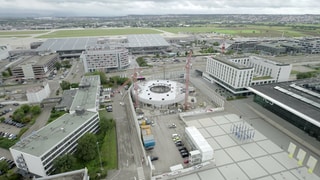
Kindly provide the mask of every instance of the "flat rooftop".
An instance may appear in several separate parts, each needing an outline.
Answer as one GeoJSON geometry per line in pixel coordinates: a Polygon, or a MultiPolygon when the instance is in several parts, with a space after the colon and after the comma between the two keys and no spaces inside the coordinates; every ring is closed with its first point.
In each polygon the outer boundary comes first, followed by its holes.
{"type": "MultiPolygon", "coordinates": [[[[191,166],[179,171],[184,172],[189,172],[177,177],[179,173],[166,173],[165,176],[156,176],[165,179],[182,180],[247,180],[251,179],[260,180],[278,180],[282,179],[291,180],[320,180],[316,173],[309,173],[306,163],[302,163],[301,167],[296,159],[297,154],[290,158],[286,148],[279,146],[272,141],[264,134],[246,121],[249,119],[240,119],[238,115],[234,114],[227,114],[217,113],[220,115],[212,115],[204,117],[191,117],[184,121],[188,127],[195,126],[205,138],[214,150],[214,155],[215,161],[211,162],[199,169],[191,166]],[[244,135],[250,135],[251,138],[243,138],[243,136],[238,136],[239,132],[244,135]]],[[[308,151],[305,159],[309,160],[309,155],[308,151]]],[[[298,151],[299,147],[298,145],[295,151],[298,151]]],[[[289,145],[290,141],[285,143],[289,145]]],[[[261,125],[266,129],[265,125],[261,125]]]]}
{"type": "Polygon", "coordinates": [[[59,104],[54,107],[58,108],[62,108],[60,107],[70,109],[71,106],[74,98],[77,92],[77,89],[72,89],[74,90],[64,90],[61,101],[59,104]]]}
{"type": "Polygon", "coordinates": [[[225,64],[233,67],[237,69],[253,69],[253,67],[246,66],[236,63],[232,62],[227,59],[220,57],[213,57],[215,58],[208,57],[209,60],[216,60],[225,64]]]}
{"type": "Polygon", "coordinates": [[[98,38],[86,37],[88,38],[63,38],[49,39],[45,41],[42,45],[37,48],[38,51],[49,51],[47,50],[56,51],[65,51],[80,50],[84,50],[86,47],[87,46],[96,44],[98,40],[98,38]]]}
{"type": "Polygon", "coordinates": [[[79,88],[76,94],[75,95],[73,102],[70,108],[70,111],[74,111],[80,107],[80,108],[87,109],[96,109],[97,103],[97,94],[101,93],[100,92],[100,76],[96,75],[92,76],[84,76],[81,81],[79,85],[79,88]]]}
{"type": "Polygon", "coordinates": [[[81,125],[90,120],[93,116],[97,115],[97,112],[92,112],[86,111],[81,115],[75,115],[65,114],[59,118],[47,125],[23,139],[10,148],[20,151],[25,152],[25,153],[39,157],[43,155],[58,143],[63,141],[65,137],[78,129],[81,125]]]}
{"type": "Polygon", "coordinates": [[[155,47],[170,46],[169,44],[161,35],[157,34],[143,34],[139,35],[128,35],[128,46],[129,48],[140,47],[155,47]]]}
{"type": "Polygon", "coordinates": [[[18,66],[30,64],[33,65],[43,65],[48,63],[51,59],[55,58],[58,54],[54,53],[55,54],[44,55],[42,56],[38,55],[29,57],[22,62],[17,65],[18,66]]]}
{"type": "MultiPolygon", "coordinates": [[[[49,39],[45,41],[42,45],[37,48],[37,51],[49,51],[47,50],[56,51],[72,51],[76,50],[78,51],[85,50],[87,46],[94,46],[98,43],[99,39],[100,38],[91,37],[88,37],[84,38],[59,38],[49,39]]],[[[127,35],[126,37],[128,41],[128,43],[122,45],[129,47],[129,48],[140,47],[157,47],[170,46],[169,44],[161,35],[157,34],[143,34],[139,35],[127,35]]],[[[120,48],[121,44],[119,44],[120,48]]]]}
{"type": "Polygon", "coordinates": [[[252,86],[251,88],[267,96],[280,102],[304,115],[308,116],[317,121],[320,122],[320,108],[315,106],[316,104],[320,104],[320,98],[315,96],[317,93],[320,97],[320,93],[314,92],[315,94],[313,95],[310,93],[305,92],[298,89],[299,88],[294,88],[294,85],[298,86],[306,90],[309,90],[302,85],[306,84],[315,83],[320,83],[319,79],[310,79],[308,80],[293,81],[291,82],[277,83],[258,86],[252,86]],[[315,105],[311,105],[313,101],[315,105]],[[283,89],[287,91],[288,92],[284,92],[283,89]],[[281,88],[276,88],[279,87],[281,88]],[[306,99],[301,99],[304,98],[306,99]]]}

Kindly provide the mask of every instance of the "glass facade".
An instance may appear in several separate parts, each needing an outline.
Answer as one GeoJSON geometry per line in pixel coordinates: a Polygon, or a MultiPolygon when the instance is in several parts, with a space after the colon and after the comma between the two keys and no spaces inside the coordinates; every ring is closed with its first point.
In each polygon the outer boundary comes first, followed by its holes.
{"type": "Polygon", "coordinates": [[[318,127],[312,124],[300,117],[284,109],[262,97],[257,95],[254,96],[254,101],[275,114],[297,127],[302,130],[309,134],[309,135],[314,137],[318,139],[320,142],[320,127],[318,127]]]}

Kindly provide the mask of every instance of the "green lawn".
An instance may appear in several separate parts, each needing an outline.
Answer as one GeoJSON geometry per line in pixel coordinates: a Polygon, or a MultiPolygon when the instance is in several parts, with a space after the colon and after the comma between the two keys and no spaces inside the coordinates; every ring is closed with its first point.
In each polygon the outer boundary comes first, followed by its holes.
{"type": "Polygon", "coordinates": [[[95,36],[100,36],[119,35],[138,34],[158,34],[162,32],[155,30],[151,29],[139,28],[120,28],[116,29],[111,28],[113,29],[91,29],[71,30],[60,30],[50,33],[46,35],[39,36],[36,38],[51,38],[70,37],[76,37],[95,36]]]}
{"type": "Polygon", "coordinates": [[[6,35],[10,36],[19,35],[26,35],[39,34],[49,32],[47,31],[35,31],[37,30],[31,31],[33,30],[28,31],[20,30],[22,31],[18,30],[16,31],[0,31],[0,35],[6,35]]]}
{"type": "Polygon", "coordinates": [[[24,38],[29,37],[31,36],[21,35],[15,35],[17,36],[11,35],[3,35],[5,36],[0,35],[0,38],[24,38]]]}
{"type": "Polygon", "coordinates": [[[158,29],[169,32],[174,33],[210,33],[215,32],[217,33],[233,35],[237,35],[245,37],[282,37],[280,36],[289,37],[299,37],[317,34],[319,34],[319,30],[309,30],[293,29],[292,27],[288,26],[278,26],[256,25],[234,25],[230,26],[224,25],[218,25],[214,24],[214,25],[203,26],[197,27],[170,27],[158,28],[158,29]]]}
{"type": "MultiPolygon", "coordinates": [[[[101,172],[100,165],[100,160],[98,155],[94,160],[93,160],[89,162],[86,166],[88,169],[89,174],[91,179],[101,179],[96,175],[99,173],[102,175],[99,177],[104,177],[107,175],[107,171],[110,170],[119,168],[118,167],[118,160],[117,147],[117,143],[116,128],[115,127],[108,131],[107,131],[105,136],[103,140],[103,143],[99,144],[101,159],[103,169],[101,172]]],[[[105,112],[107,111],[105,110],[101,110],[100,109],[99,114],[100,117],[104,116],[108,119],[113,118],[112,113],[105,112]]],[[[81,167],[80,164],[79,167],[81,167]]]]}
{"type": "Polygon", "coordinates": [[[253,80],[261,80],[272,79],[272,77],[268,76],[262,76],[260,77],[253,77],[253,80]]]}

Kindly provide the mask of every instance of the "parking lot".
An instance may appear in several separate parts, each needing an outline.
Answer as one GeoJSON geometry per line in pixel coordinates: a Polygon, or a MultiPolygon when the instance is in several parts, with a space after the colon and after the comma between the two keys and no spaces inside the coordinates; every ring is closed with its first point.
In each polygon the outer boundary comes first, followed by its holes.
{"type": "Polygon", "coordinates": [[[178,148],[175,144],[172,139],[172,134],[179,134],[181,137],[182,143],[185,143],[183,139],[185,124],[179,119],[178,114],[169,114],[171,115],[149,116],[148,115],[148,119],[154,120],[154,125],[152,127],[152,132],[155,138],[156,145],[153,150],[147,151],[147,155],[154,156],[158,157],[159,159],[152,162],[155,168],[154,175],[162,174],[162,173],[170,171],[170,167],[179,164],[184,164],[184,160],[179,153],[178,148]],[[176,128],[170,128],[168,127],[174,123],[176,126],[176,128]]]}
{"type": "MultiPolygon", "coordinates": [[[[8,133],[12,134],[16,134],[16,136],[19,132],[21,128],[19,128],[13,125],[7,124],[3,122],[1,122],[0,125],[0,132],[8,133]]],[[[7,105],[3,106],[5,107],[0,108],[0,112],[7,111],[8,111],[7,113],[1,116],[1,117],[5,117],[3,118],[8,119],[13,113],[18,107],[19,109],[19,106],[7,105]]]]}

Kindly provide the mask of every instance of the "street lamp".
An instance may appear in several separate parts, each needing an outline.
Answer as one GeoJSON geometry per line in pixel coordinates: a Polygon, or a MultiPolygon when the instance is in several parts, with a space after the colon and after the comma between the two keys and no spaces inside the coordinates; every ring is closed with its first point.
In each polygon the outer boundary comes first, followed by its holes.
{"type": "Polygon", "coordinates": [[[99,147],[99,142],[96,142],[97,146],[98,153],[100,162],[100,164],[101,172],[103,170],[101,157],[99,147]]]}

